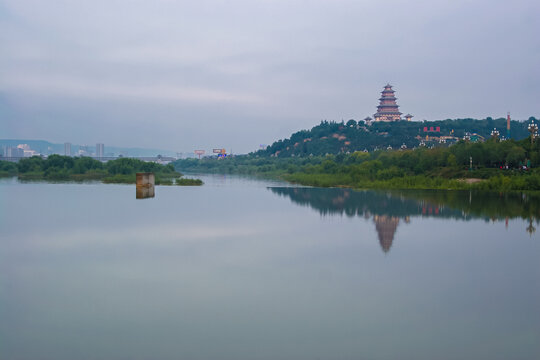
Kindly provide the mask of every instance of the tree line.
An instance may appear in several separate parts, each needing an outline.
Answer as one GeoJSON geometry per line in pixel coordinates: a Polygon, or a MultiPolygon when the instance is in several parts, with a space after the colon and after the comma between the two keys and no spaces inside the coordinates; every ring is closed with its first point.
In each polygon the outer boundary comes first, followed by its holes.
{"type": "Polygon", "coordinates": [[[66,180],[101,180],[105,182],[134,183],[136,179],[135,173],[140,172],[153,172],[156,176],[156,184],[165,184],[172,183],[172,179],[182,176],[179,172],[177,172],[172,164],[164,165],[151,162],[145,162],[137,159],[129,158],[122,158],[105,162],[105,163],[89,157],[72,157],[57,155],[50,155],[45,159],[41,157],[37,156],[22,159],[17,163],[4,161],[0,161],[0,175],[7,176],[12,176],[16,175],[21,179],[66,180]]]}
{"type": "Polygon", "coordinates": [[[491,190],[540,190],[540,146],[539,142],[531,143],[530,139],[500,141],[496,139],[491,139],[485,142],[475,142],[461,141],[450,147],[408,149],[404,150],[382,150],[371,152],[357,151],[349,154],[343,153],[335,155],[299,157],[264,157],[254,154],[225,159],[192,159],[178,160],[175,164],[178,170],[249,174],[264,176],[280,177],[290,181],[312,186],[344,186],[358,188],[408,188],[431,189],[468,189],[473,188],[491,190]]]}

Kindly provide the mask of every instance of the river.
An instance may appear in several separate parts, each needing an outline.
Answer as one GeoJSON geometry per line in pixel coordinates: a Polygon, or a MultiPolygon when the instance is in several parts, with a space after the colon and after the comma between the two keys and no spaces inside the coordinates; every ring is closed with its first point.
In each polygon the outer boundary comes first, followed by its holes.
{"type": "Polygon", "coordinates": [[[540,200],[527,195],[483,194],[464,192],[391,192],[295,187],[281,182],[220,175],[204,176],[202,187],[156,186],[154,198],[136,199],[135,186],[94,183],[21,183],[14,179],[0,179],[0,359],[205,359],[439,359],[539,359],[540,353],[540,238],[538,228],[540,200]]]}

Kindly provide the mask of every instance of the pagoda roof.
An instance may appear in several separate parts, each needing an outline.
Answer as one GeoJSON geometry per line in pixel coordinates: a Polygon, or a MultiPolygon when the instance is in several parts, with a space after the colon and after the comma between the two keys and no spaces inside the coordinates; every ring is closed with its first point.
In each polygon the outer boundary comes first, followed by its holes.
{"type": "Polygon", "coordinates": [[[411,117],[411,118],[415,116],[412,116],[414,115],[408,114],[404,116],[407,117],[411,117]]]}
{"type": "Polygon", "coordinates": [[[379,99],[380,103],[377,107],[377,112],[374,114],[375,120],[386,121],[395,121],[400,120],[402,114],[399,110],[399,106],[396,102],[395,92],[392,87],[388,82],[384,87],[384,89],[381,93],[381,97],[379,99]]]}
{"type": "Polygon", "coordinates": [[[367,117],[363,120],[372,120],[372,118],[368,116],[369,117],[367,117]]]}

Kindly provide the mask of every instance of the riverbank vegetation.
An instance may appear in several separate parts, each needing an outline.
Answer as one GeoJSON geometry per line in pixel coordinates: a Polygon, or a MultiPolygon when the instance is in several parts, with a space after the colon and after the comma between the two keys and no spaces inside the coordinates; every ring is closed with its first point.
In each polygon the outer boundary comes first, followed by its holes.
{"type": "Polygon", "coordinates": [[[155,185],[173,185],[201,185],[202,181],[195,179],[183,179],[181,173],[177,172],[172,164],[163,165],[131,158],[122,158],[109,161],[104,163],[89,157],[72,157],[57,155],[51,155],[45,159],[37,156],[22,159],[17,163],[0,161],[0,176],[18,176],[19,179],[28,180],[71,181],[97,180],[107,183],[136,183],[136,172],[151,172],[155,174],[155,185]]]}
{"type": "Polygon", "coordinates": [[[15,163],[6,161],[0,161],[0,177],[14,176],[17,175],[17,166],[15,163]]]}
{"type": "Polygon", "coordinates": [[[530,139],[500,141],[496,139],[491,139],[485,142],[471,142],[461,141],[451,147],[441,147],[429,149],[424,147],[412,150],[385,151],[342,153],[336,155],[281,158],[277,157],[261,157],[254,154],[223,159],[189,159],[179,160],[174,164],[179,171],[211,172],[246,174],[281,178],[291,182],[312,186],[393,189],[471,189],[505,191],[516,190],[540,190],[540,146],[537,142],[532,145],[530,139]]]}

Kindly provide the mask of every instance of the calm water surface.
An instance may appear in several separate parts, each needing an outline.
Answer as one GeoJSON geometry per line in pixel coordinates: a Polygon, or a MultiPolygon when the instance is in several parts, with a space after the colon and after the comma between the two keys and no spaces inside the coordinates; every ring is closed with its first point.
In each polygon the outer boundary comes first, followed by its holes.
{"type": "Polygon", "coordinates": [[[206,176],[203,187],[156,187],[153,199],[136,200],[134,185],[20,183],[11,179],[0,180],[0,359],[371,359],[540,359],[540,238],[537,232],[540,202],[533,198],[451,192],[364,192],[339,189],[294,188],[282,183],[221,176],[206,176]]]}

